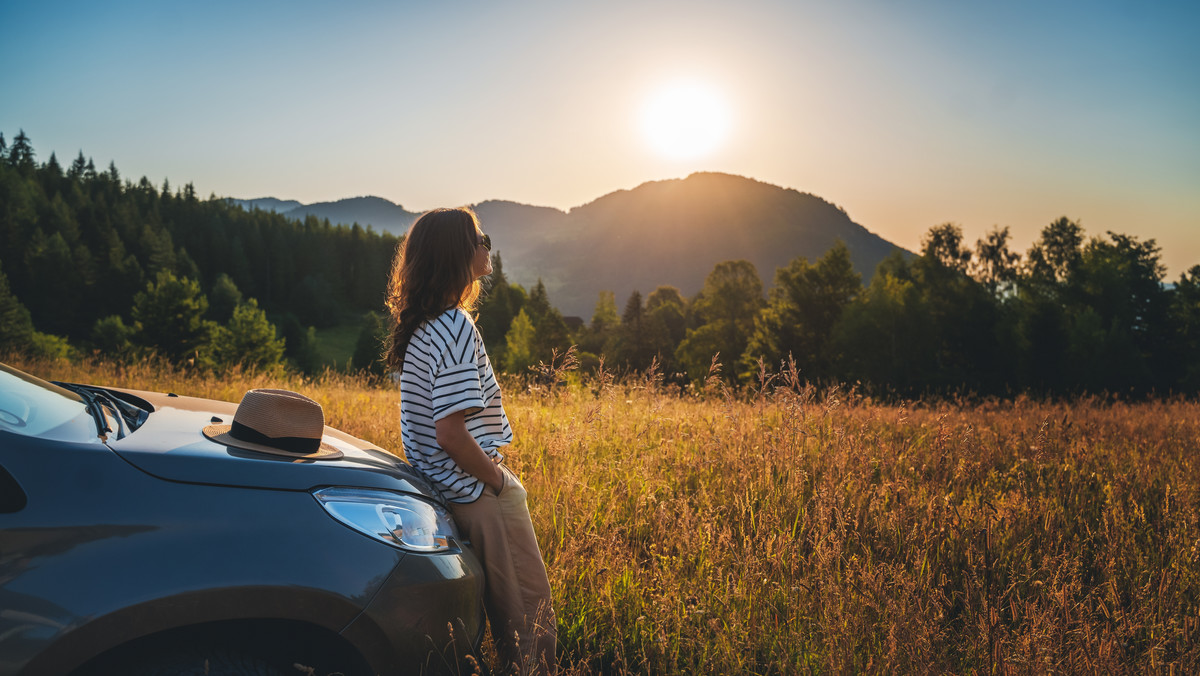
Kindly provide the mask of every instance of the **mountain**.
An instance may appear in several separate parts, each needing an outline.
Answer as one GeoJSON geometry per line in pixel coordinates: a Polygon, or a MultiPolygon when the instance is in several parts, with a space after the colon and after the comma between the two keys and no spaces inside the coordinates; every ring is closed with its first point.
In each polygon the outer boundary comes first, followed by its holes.
{"type": "Polygon", "coordinates": [[[256,208],[266,211],[272,211],[278,213],[285,213],[292,209],[303,206],[301,203],[295,200],[281,200],[274,198],[269,197],[246,200],[233,198],[228,198],[228,201],[242,208],[247,211],[251,211],[256,208]]]}
{"type": "Polygon", "coordinates": [[[288,217],[302,220],[309,214],[321,219],[329,219],[331,223],[350,225],[356,223],[364,227],[370,225],[376,229],[398,235],[402,235],[420,214],[409,212],[400,206],[380,197],[366,196],[339,200],[332,202],[324,202],[298,206],[284,213],[288,217]]]}
{"type": "MultiPolygon", "coordinates": [[[[879,261],[897,247],[851,220],[842,208],[816,196],[735,175],[699,172],[685,178],[645,183],[632,189],[614,192],[568,212],[506,201],[487,201],[474,206],[484,229],[492,238],[509,280],[530,288],[541,278],[553,303],[565,314],[589,318],[601,290],[614,291],[619,308],[635,289],[645,296],[661,285],[676,285],[686,297],[696,294],[717,262],[745,258],[755,265],[766,289],[772,285],[775,271],[801,255],[814,262],[840,239],[848,246],[855,269],[868,281],[879,261]]],[[[291,208],[284,215],[301,218],[310,213],[335,223],[355,223],[401,235],[418,215],[379,197],[362,197],[291,208]]]]}
{"type": "Polygon", "coordinates": [[[484,230],[491,236],[495,250],[501,254],[506,275],[514,282],[513,273],[521,279],[520,283],[530,289],[529,279],[534,285],[537,279],[536,264],[540,255],[539,251],[549,242],[556,241],[567,220],[567,213],[554,208],[534,206],[506,201],[486,201],[473,206],[484,230]]]}
{"type": "Polygon", "coordinates": [[[699,172],[684,179],[649,182],[633,189],[614,192],[553,219],[537,208],[511,205],[502,211],[480,213],[485,232],[494,233],[495,249],[502,254],[506,276],[528,288],[541,277],[554,304],[565,314],[590,318],[600,290],[614,291],[619,308],[635,289],[645,296],[661,285],[676,285],[687,297],[696,294],[717,262],[742,258],[753,262],[767,289],[772,285],[775,271],[801,255],[814,262],[840,239],[848,245],[855,269],[868,281],[878,263],[897,247],[851,220],[842,209],[816,196],[734,175],[699,172]],[[524,238],[519,219],[526,219],[531,237],[524,238]]]}
{"type": "Polygon", "coordinates": [[[365,196],[327,202],[322,202],[305,205],[298,201],[272,198],[243,199],[227,198],[229,202],[250,211],[256,208],[279,213],[289,218],[302,221],[309,215],[328,220],[334,225],[351,225],[356,223],[364,227],[372,226],[378,231],[402,235],[419,215],[406,210],[401,206],[379,197],[365,196]]]}

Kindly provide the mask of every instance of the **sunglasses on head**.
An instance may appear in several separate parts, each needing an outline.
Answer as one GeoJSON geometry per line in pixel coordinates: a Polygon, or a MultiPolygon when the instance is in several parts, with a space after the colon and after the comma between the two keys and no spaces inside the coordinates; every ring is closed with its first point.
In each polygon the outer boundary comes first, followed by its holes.
{"type": "Polygon", "coordinates": [[[486,250],[491,251],[492,249],[492,245],[490,235],[486,234],[482,234],[481,239],[477,243],[477,245],[480,244],[485,247],[486,250]]]}

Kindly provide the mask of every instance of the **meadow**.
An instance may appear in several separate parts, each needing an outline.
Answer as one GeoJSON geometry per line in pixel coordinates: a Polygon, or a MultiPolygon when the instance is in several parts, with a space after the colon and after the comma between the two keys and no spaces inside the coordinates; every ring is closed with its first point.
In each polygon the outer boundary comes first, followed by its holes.
{"type": "MultiPolygon", "coordinates": [[[[715,380],[691,391],[665,386],[654,374],[617,378],[602,373],[593,377],[508,379],[505,404],[517,436],[507,461],[524,480],[554,590],[563,674],[819,673],[1197,673],[1200,661],[1200,403],[1179,399],[1138,401],[1091,397],[1062,401],[973,399],[879,402],[850,387],[812,388],[795,372],[761,376],[756,386],[734,391],[715,380]]],[[[327,423],[389,449],[400,450],[397,391],[364,378],[328,371],[311,379],[284,372],[201,374],[158,364],[46,363],[12,358],[7,363],[44,378],[156,390],[235,401],[250,387],[292,388],[322,402],[327,423]]]]}

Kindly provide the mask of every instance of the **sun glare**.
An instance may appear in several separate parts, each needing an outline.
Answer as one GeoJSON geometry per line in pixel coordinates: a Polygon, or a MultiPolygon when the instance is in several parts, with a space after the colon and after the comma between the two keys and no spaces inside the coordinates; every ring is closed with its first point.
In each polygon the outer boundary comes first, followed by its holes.
{"type": "Polygon", "coordinates": [[[704,156],[718,149],[727,136],[730,122],[728,109],[722,97],[717,90],[701,82],[689,81],[676,83],[656,92],[645,105],[642,118],[642,127],[647,140],[656,151],[671,159],[689,159],[704,156]]]}

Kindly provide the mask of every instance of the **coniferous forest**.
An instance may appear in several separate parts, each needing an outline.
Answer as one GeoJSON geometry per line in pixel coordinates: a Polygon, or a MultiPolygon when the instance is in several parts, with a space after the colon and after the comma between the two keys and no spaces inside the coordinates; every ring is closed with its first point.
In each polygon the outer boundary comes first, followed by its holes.
{"type": "Polygon", "coordinates": [[[359,320],[365,311],[381,309],[383,287],[397,238],[358,227],[335,227],[313,216],[300,223],[266,211],[247,212],[219,198],[199,199],[190,184],[174,188],[165,181],[160,188],[144,178],[136,182],[123,180],[114,164],[101,171],[82,153],[65,168],[54,155],[38,164],[30,140],[21,132],[9,144],[0,139],[0,306],[5,320],[0,345],[28,345],[43,351],[77,350],[118,356],[152,350],[173,361],[199,360],[214,366],[240,361],[269,366],[286,356],[302,369],[310,366],[313,329],[359,320]]]}
{"type": "MultiPolygon", "coordinates": [[[[667,286],[635,292],[620,305],[611,292],[600,291],[590,322],[560,315],[540,282],[529,290],[507,281],[499,255],[477,318],[494,365],[522,375],[567,354],[583,368],[654,372],[681,386],[716,378],[749,384],[770,373],[795,369],[803,379],[827,384],[853,383],[878,394],[1072,395],[1086,392],[1136,396],[1200,391],[1200,264],[1168,281],[1155,240],[1112,232],[1095,235],[1065,216],[1047,225],[1027,252],[1014,251],[1007,228],[997,228],[971,246],[956,224],[935,225],[926,234],[918,257],[894,252],[867,281],[854,272],[846,246],[836,246],[816,261],[798,258],[776,271],[760,271],[747,261],[718,262],[694,298],[667,286]],[[769,287],[759,275],[774,273],[769,287]]],[[[95,355],[118,360],[150,355],[201,368],[278,366],[314,371],[316,329],[352,324],[361,334],[350,367],[378,371],[384,286],[397,238],[368,228],[337,226],[311,216],[300,222],[267,211],[245,211],[220,198],[199,199],[192,187],[123,179],[114,164],[101,171],[81,153],[65,167],[53,154],[41,163],[23,131],[8,143],[0,135],[0,352],[19,350],[47,356],[95,355]]]]}

